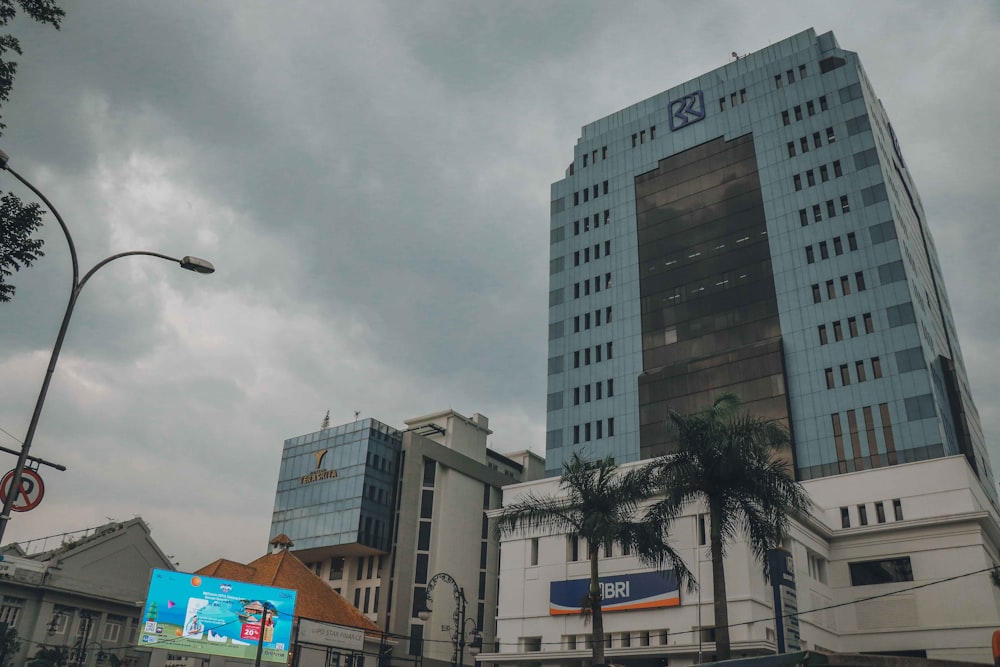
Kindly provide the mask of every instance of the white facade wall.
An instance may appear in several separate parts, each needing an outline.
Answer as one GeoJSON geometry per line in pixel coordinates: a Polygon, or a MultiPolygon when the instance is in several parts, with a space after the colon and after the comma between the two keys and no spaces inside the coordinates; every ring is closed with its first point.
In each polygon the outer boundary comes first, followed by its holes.
{"type": "MultiPolygon", "coordinates": [[[[983,571],[999,562],[1000,525],[995,507],[989,502],[963,456],[958,456],[805,481],[815,506],[812,516],[794,522],[785,546],[793,553],[800,613],[835,605],[843,606],[799,615],[804,648],[848,652],[924,650],[928,657],[991,662],[990,636],[1000,625],[1000,594],[983,571]],[[852,585],[849,563],[909,556],[914,581],[868,585],[852,585]],[[886,523],[878,523],[874,503],[885,502],[886,523]],[[851,526],[842,529],[840,507],[851,509],[851,526]],[[858,508],[866,504],[869,524],[858,526],[858,508]],[[902,520],[894,520],[893,499],[901,501],[902,520]]],[[[549,583],[590,576],[586,561],[570,562],[567,537],[535,532],[502,540],[498,624],[499,653],[479,657],[485,663],[577,666],[589,664],[590,649],[586,639],[592,629],[581,615],[549,616],[549,583]],[[537,566],[530,563],[537,538],[537,566]]],[[[605,613],[605,631],[612,637],[607,662],[636,666],[699,663],[699,627],[713,627],[711,565],[706,546],[698,545],[698,507],[691,506],[672,529],[673,544],[700,581],[700,594],[681,589],[679,607],[605,613]]],[[[744,542],[735,542],[728,547],[725,564],[733,656],[769,653],[776,651],[771,589],[744,542]]],[[[558,492],[558,478],[506,487],[503,502],[508,505],[526,492],[544,496],[558,492]]],[[[632,557],[614,556],[600,560],[601,576],[651,570],[632,557]]],[[[700,647],[702,662],[710,659],[714,645],[704,640],[700,647]]]]}

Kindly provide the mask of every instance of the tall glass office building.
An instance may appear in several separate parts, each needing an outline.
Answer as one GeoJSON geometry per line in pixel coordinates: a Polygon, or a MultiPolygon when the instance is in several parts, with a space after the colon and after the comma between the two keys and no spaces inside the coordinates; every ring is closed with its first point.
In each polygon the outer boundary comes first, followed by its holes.
{"type": "Polygon", "coordinates": [[[589,456],[612,455],[621,463],[659,455],[674,446],[663,425],[668,408],[684,413],[703,407],[724,391],[738,394],[750,412],[786,421],[793,436],[793,465],[800,480],[953,455],[963,455],[994,499],[993,478],[928,223],[897,137],[855,53],[841,49],[832,33],[818,35],[810,29],[584,126],[564,178],[552,184],[546,472],[554,476],[574,450],[589,456]]]}

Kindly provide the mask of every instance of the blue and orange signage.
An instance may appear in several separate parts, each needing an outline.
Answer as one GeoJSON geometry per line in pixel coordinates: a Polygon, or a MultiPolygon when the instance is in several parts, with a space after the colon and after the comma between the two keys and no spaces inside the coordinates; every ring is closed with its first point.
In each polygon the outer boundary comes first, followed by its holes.
{"type": "MultiPolygon", "coordinates": [[[[602,577],[598,580],[602,590],[602,610],[607,612],[658,608],[676,606],[680,604],[678,581],[672,570],[660,572],[650,572],[602,577]]],[[[582,614],[582,605],[589,588],[589,578],[576,580],[554,581],[550,583],[550,615],[582,614]]]]}

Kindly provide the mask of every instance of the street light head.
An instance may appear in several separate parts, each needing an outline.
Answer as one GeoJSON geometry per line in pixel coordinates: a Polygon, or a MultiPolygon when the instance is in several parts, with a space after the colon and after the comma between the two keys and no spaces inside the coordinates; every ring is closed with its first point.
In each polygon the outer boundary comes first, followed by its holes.
{"type": "Polygon", "coordinates": [[[215,268],[213,264],[207,260],[192,256],[185,256],[180,261],[181,268],[202,274],[210,274],[214,272],[215,268]]]}
{"type": "Polygon", "coordinates": [[[430,616],[430,610],[426,609],[421,609],[418,613],[418,618],[423,621],[429,620],[430,616]]]}

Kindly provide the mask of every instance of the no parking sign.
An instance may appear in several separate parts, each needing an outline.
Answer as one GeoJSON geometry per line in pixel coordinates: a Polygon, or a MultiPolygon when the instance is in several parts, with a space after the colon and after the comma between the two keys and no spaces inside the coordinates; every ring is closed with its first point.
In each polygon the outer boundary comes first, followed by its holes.
{"type": "MultiPolygon", "coordinates": [[[[44,496],[44,482],[36,470],[24,469],[21,474],[20,491],[17,495],[11,509],[18,512],[28,511],[38,506],[44,496]]],[[[11,491],[15,470],[11,470],[5,474],[0,483],[0,501],[6,503],[8,495],[11,491]]]]}

